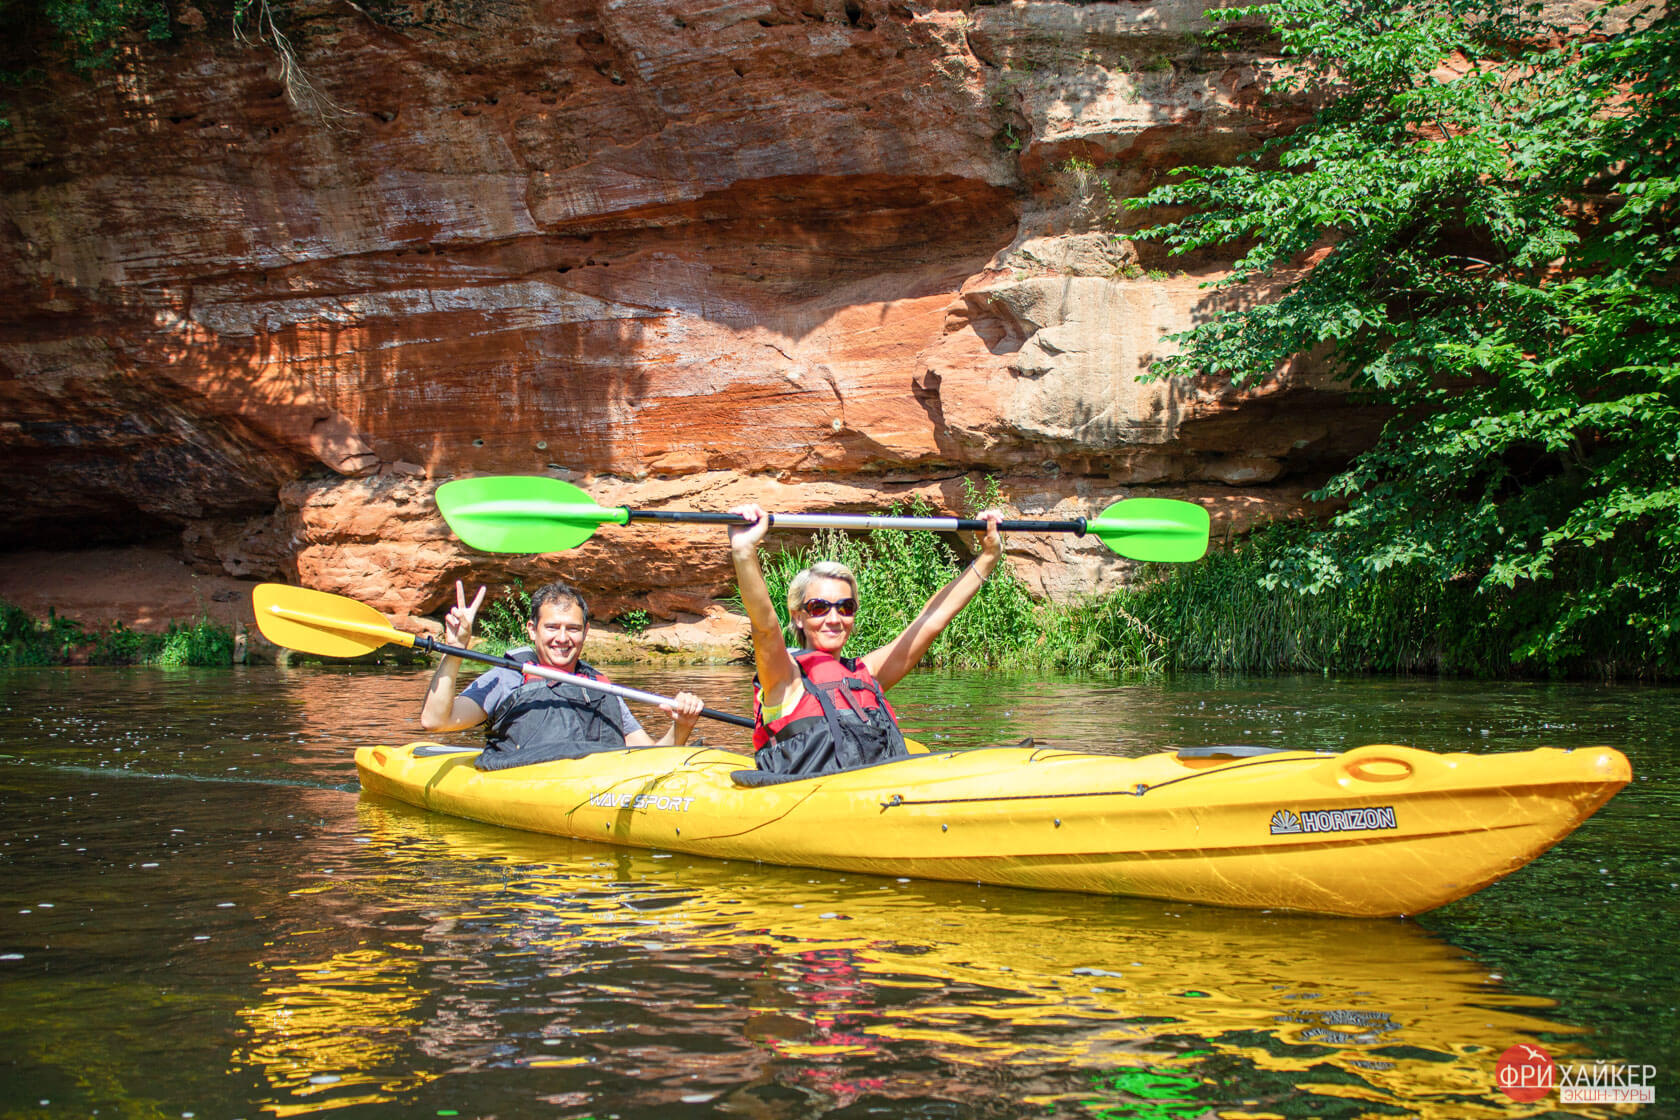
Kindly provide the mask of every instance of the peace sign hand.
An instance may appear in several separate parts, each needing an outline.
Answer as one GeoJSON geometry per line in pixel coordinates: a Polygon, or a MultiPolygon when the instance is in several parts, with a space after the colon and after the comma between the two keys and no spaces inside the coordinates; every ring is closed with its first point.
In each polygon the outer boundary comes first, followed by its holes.
{"type": "Polygon", "coordinates": [[[457,602],[446,614],[444,622],[444,638],[447,643],[464,647],[470,637],[477,613],[485,597],[486,587],[481,585],[471,603],[467,602],[462,581],[456,580],[457,602]]]}

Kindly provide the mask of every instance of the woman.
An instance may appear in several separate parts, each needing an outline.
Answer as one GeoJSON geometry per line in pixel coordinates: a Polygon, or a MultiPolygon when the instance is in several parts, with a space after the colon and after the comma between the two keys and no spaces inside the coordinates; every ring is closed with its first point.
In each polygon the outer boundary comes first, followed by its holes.
{"type": "Polygon", "coordinates": [[[859,658],[843,657],[841,652],[853,630],[859,603],[856,577],[844,565],[826,561],[799,572],[790,583],[787,602],[800,649],[789,651],[759,563],[758,546],[770,526],[767,513],[754,504],[731,510],[750,522],[730,529],[731,551],[741,597],[750,620],[756,669],[754,744],[758,769],[783,774],[823,774],[905,756],[907,752],[892,709],[883,694],[911,670],[946,626],[972,598],[1003,557],[998,510],[988,510],[979,515],[988,523],[981,552],[967,568],[930,598],[918,616],[893,640],[859,658]]]}

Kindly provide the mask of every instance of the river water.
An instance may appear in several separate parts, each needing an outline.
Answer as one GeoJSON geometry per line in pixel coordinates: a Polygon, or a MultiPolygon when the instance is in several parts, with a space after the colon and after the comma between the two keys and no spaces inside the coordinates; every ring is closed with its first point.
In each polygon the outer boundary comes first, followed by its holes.
{"type": "MultiPolygon", "coordinates": [[[[1623,1114],[1607,1107],[1513,1102],[1494,1085],[1498,1056],[1519,1041],[1541,1045],[1561,1062],[1653,1066],[1656,1100],[1640,1116],[1680,1115],[1680,795],[1680,691],[1630,687],[1302,678],[1143,683],[971,673],[913,675],[893,693],[908,731],[931,746],[961,748],[1026,738],[1128,755],[1184,745],[1250,743],[1340,750],[1375,741],[1471,752],[1612,744],[1631,756],[1636,780],[1560,846],[1492,888],[1415,920],[1350,920],[786,869],[565,841],[437,817],[358,794],[352,749],[414,739],[425,674],[407,668],[248,668],[218,671],[0,670],[0,1117],[1148,1117],[1456,1117],[1623,1114]]],[[[748,711],[745,669],[620,670],[620,681],[660,693],[693,687],[716,709],[748,711]]],[[[740,730],[703,724],[712,745],[742,746],[740,730]]]]}

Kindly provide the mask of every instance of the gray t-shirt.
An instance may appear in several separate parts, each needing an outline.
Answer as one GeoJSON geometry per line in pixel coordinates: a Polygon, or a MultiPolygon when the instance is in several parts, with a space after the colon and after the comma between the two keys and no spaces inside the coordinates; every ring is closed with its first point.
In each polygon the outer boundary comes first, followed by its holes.
{"type": "MultiPolygon", "coordinates": [[[[498,666],[484,672],[462,690],[459,695],[475,703],[487,713],[493,713],[508,695],[524,683],[522,672],[510,668],[498,666]]],[[[644,729],[630,711],[622,698],[617,698],[622,723],[626,737],[644,729]]]]}

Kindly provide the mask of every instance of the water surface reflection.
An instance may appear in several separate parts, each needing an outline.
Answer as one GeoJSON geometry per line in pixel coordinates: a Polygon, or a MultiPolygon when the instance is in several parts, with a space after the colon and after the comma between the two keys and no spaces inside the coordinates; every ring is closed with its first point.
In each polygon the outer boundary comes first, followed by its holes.
{"type": "MultiPolygon", "coordinates": [[[[1680,894],[1674,691],[1427,682],[1040,680],[993,674],[914,674],[895,697],[911,728],[938,745],[965,747],[1032,737],[1129,755],[1178,745],[1259,742],[1337,749],[1376,740],[1469,751],[1614,743],[1633,758],[1637,780],[1566,843],[1514,877],[1417,923],[1334,920],[953,884],[918,883],[627,851],[437,818],[355,793],[354,747],[412,739],[424,672],[303,668],[171,673],[143,670],[0,671],[0,1116],[252,1116],[931,1116],[1528,1116],[1546,1107],[1513,1105],[1494,1089],[1493,1063],[1512,1042],[1542,1038],[1551,1051],[1679,1065],[1673,913],[1680,894]]],[[[736,667],[660,672],[626,667],[620,678],[660,693],[700,685],[715,708],[746,711],[750,674],[736,667]]],[[[715,745],[744,745],[737,730],[714,724],[704,732],[715,745]]]]}
{"type": "Polygon", "coordinates": [[[307,908],[365,934],[354,950],[295,937],[262,964],[256,999],[238,1013],[249,1035],[234,1057],[270,1084],[275,1112],[306,1101],[430,1103],[430,1083],[446,1075],[453,1098],[542,1101],[625,1115],[702,1106],[761,1116],[803,1115],[865,1101],[900,1115],[952,1104],[986,1112],[1001,1101],[1084,1110],[1152,1103],[1195,1115],[1218,1103],[1295,1114],[1337,1115],[1348,1101],[1438,1116],[1523,1113],[1491,1090],[1493,1063],[1507,1044],[1559,1026],[1537,1015],[1546,1002],[1504,991],[1482,966],[1412,923],[1317,919],[809,872],[619,850],[456,822],[366,797],[355,808],[362,848],[307,908]]]}

